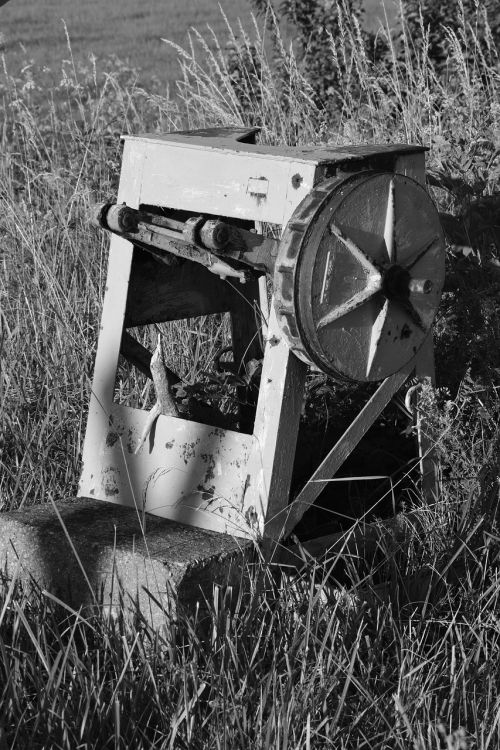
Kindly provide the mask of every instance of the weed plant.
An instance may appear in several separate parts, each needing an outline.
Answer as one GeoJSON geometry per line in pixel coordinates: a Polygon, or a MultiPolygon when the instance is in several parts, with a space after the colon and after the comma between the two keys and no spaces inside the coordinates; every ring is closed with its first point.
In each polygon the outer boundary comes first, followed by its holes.
{"type": "MultiPolygon", "coordinates": [[[[138,612],[133,627],[122,613],[113,621],[101,614],[71,613],[44,592],[4,581],[0,596],[0,747],[275,748],[496,748],[500,745],[498,532],[496,526],[498,488],[497,384],[499,323],[495,304],[498,224],[497,194],[500,142],[499,68],[496,48],[478,40],[473,22],[463,14],[460,29],[444,31],[449,47],[450,71],[444,78],[429,56],[424,26],[418,46],[402,20],[402,57],[386,28],[384,33],[390,61],[381,66],[368,55],[356,22],[337,7],[340,34],[330,40],[332,60],[342,60],[334,117],[319,107],[304,65],[282,38],[277,20],[268,10],[273,49],[271,60],[258,23],[252,36],[228,29],[229,46],[194,34],[191,48],[181,52],[181,76],[177,101],[135,88],[133,71],[112,60],[99,73],[97,62],[65,64],[62,75],[26,68],[16,76],[5,70],[1,84],[2,114],[0,172],[1,300],[0,505],[5,509],[74,493],[106,265],[107,240],[88,226],[89,206],[115,194],[120,161],[119,133],[214,125],[260,125],[266,143],[344,143],[415,141],[429,147],[429,171],[436,200],[463,241],[450,240],[448,284],[437,327],[438,377],[444,391],[429,391],[421,405],[443,465],[439,496],[430,505],[415,499],[418,524],[408,526],[404,544],[388,532],[368,569],[341,552],[317,565],[306,556],[303,572],[279,576],[263,560],[242,572],[247,583],[240,592],[218,589],[206,604],[209,614],[165,616],[165,628],[153,633],[138,612]],[[464,341],[461,320],[469,322],[464,341]]],[[[195,353],[199,330],[169,328],[169,364],[194,380],[198,374],[179,355],[188,330],[195,353]]],[[[220,321],[207,336],[209,347],[221,336],[220,321]]]]}

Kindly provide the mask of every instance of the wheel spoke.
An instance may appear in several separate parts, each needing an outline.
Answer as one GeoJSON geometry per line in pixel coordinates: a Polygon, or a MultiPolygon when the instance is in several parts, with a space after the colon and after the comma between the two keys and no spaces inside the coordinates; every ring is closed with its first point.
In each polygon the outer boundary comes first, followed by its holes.
{"type": "Polygon", "coordinates": [[[396,262],[395,229],[395,188],[394,179],[390,180],[385,220],[384,237],[386,247],[390,262],[396,262]]]}
{"type": "Polygon", "coordinates": [[[316,328],[317,331],[355,310],[376,294],[381,290],[381,277],[378,271],[376,276],[368,277],[367,282],[367,286],[362,290],[351,297],[346,301],[335,307],[317,321],[316,328]]]}
{"type": "Polygon", "coordinates": [[[435,235],[430,241],[426,242],[423,246],[418,249],[410,260],[404,263],[405,268],[409,270],[421,260],[421,259],[433,246],[440,239],[438,235],[435,235]]]}
{"type": "Polygon", "coordinates": [[[337,239],[343,243],[345,247],[349,250],[353,257],[356,258],[361,265],[372,274],[378,274],[378,270],[370,258],[348,237],[341,230],[334,222],[330,222],[330,229],[332,233],[337,239]]]}
{"type": "Polygon", "coordinates": [[[371,371],[378,348],[379,343],[383,328],[386,321],[389,308],[389,300],[385,299],[383,306],[376,318],[372,328],[370,339],[367,363],[366,372],[366,377],[370,376],[371,371]]]}

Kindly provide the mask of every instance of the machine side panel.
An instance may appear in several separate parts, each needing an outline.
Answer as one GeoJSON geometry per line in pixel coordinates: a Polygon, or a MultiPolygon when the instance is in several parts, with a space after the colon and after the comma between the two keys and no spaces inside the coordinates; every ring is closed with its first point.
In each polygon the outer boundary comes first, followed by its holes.
{"type": "Polygon", "coordinates": [[[247,465],[253,442],[252,436],[243,434],[169,416],[159,416],[149,437],[136,455],[135,451],[148,417],[147,411],[113,404],[108,428],[101,433],[97,445],[98,463],[93,472],[87,471],[86,494],[90,497],[136,508],[141,513],[146,512],[183,523],[240,537],[255,537],[258,532],[256,515],[244,508],[244,494],[247,478],[247,465]]]}
{"type": "Polygon", "coordinates": [[[316,165],[284,158],[264,159],[247,152],[189,148],[184,145],[167,142],[161,145],[153,141],[144,141],[145,161],[141,191],[141,203],[201,213],[281,224],[286,221],[296,206],[312,190],[316,165]]]}

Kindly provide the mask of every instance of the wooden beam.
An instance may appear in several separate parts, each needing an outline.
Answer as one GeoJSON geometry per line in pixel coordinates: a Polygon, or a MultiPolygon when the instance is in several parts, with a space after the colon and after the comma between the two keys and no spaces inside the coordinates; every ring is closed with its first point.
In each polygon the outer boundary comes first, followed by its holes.
{"type": "Polygon", "coordinates": [[[292,353],[280,330],[275,310],[273,305],[270,313],[269,326],[254,427],[255,450],[248,468],[249,481],[245,501],[253,506],[258,515],[262,513],[264,524],[263,535],[270,544],[282,536],[289,496],[300,416],[303,402],[307,366],[292,353]]]}
{"type": "Polygon", "coordinates": [[[366,433],[397,391],[403,384],[415,367],[413,358],[403,369],[384,380],[348,428],[321,463],[307,483],[288,507],[286,520],[284,524],[284,538],[289,535],[305,513],[311,506],[324,488],[326,481],[332,478],[366,433]]]}

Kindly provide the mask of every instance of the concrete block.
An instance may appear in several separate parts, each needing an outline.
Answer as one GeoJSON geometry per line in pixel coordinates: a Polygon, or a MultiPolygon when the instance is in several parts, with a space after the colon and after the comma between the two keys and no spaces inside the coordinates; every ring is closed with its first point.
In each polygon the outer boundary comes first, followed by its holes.
{"type": "Polygon", "coordinates": [[[252,550],[253,543],[221,534],[183,525],[148,514],[144,514],[145,534],[142,529],[142,517],[135,509],[97,500],[79,498],[20,510],[0,513],[0,567],[11,577],[19,566],[18,576],[23,583],[35,582],[60,598],[73,608],[98,606],[116,609],[121,597],[132,611],[138,606],[146,619],[156,628],[165,621],[165,612],[174,612],[177,602],[191,610],[206,596],[210,597],[213,585],[237,584],[241,577],[243,559],[252,550]],[[155,603],[153,596],[161,605],[155,603]]]}

